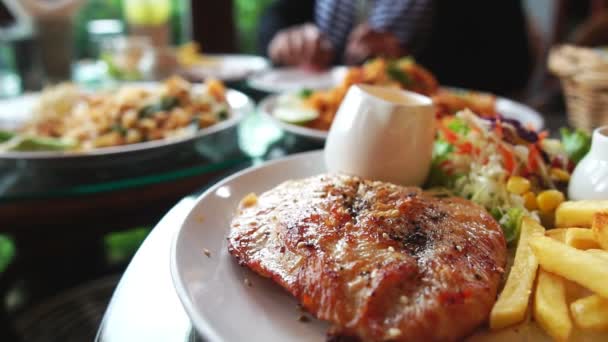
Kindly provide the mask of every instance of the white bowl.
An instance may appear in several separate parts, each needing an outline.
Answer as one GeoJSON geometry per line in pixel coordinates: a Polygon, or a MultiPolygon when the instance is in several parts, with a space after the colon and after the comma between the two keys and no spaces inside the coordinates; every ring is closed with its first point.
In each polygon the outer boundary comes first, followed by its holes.
{"type": "Polygon", "coordinates": [[[592,146],[588,153],[579,163],[572,174],[569,185],[568,194],[569,198],[573,200],[592,199],[608,199],[608,126],[603,126],[594,130],[592,140],[592,146]]]}
{"type": "Polygon", "coordinates": [[[385,181],[403,185],[422,185],[428,174],[432,159],[432,152],[435,133],[435,110],[430,98],[416,93],[394,88],[365,85],[353,85],[349,89],[337,112],[329,133],[325,148],[325,161],[329,171],[356,175],[364,178],[385,181]]]}

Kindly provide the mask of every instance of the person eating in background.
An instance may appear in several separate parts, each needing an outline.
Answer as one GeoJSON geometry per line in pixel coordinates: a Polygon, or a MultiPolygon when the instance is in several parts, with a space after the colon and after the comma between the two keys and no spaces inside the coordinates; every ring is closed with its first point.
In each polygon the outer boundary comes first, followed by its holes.
{"type": "MultiPolygon", "coordinates": [[[[338,0],[319,0],[314,3],[313,23],[309,22],[294,25],[278,31],[268,45],[268,55],[276,64],[291,65],[301,65],[317,68],[325,68],[337,59],[349,64],[357,64],[373,56],[383,56],[393,58],[412,52],[415,44],[420,43],[420,37],[429,32],[432,19],[432,0],[394,1],[390,0],[366,1],[338,0]]],[[[289,17],[286,8],[287,4],[281,4],[280,0],[274,5],[279,7],[281,13],[289,17]]]]}
{"type": "Polygon", "coordinates": [[[520,90],[524,87],[531,71],[533,59],[530,50],[524,13],[520,2],[509,0],[490,1],[476,0],[460,1],[438,0],[276,0],[266,11],[261,20],[259,39],[260,52],[268,56],[275,64],[287,66],[299,66],[317,70],[324,69],[334,64],[359,64],[371,58],[380,56],[390,58],[410,55],[434,73],[442,84],[489,91],[502,94],[520,90]]]}

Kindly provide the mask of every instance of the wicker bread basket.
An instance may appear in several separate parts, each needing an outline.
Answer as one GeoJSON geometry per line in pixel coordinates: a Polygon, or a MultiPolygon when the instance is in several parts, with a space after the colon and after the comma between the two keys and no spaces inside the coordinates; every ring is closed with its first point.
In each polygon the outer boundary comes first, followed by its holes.
{"type": "Polygon", "coordinates": [[[590,131],[594,128],[608,123],[608,50],[604,52],[598,49],[579,47],[568,45],[564,45],[551,49],[548,64],[551,71],[560,78],[566,100],[569,123],[574,127],[590,131]]]}

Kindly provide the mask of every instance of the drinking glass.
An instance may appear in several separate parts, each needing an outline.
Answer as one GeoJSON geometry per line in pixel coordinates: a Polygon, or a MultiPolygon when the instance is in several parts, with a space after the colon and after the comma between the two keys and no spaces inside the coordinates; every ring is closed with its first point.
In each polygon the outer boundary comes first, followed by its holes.
{"type": "Polygon", "coordinates": [[[106,62],[109,75],[115,79],[132,81],[139,80],[149,80],[153,78],[156,54],[154,47],[149,38],[140,36],[129,36],[127,37],[119,37],[107,39],[102,42],[101,55],[102,60],[106,62]]]}
{"type": "Polygon", "coordinates": [[[12,46],[4,42],[0,42],[0,98],[16,96],[21,92],[21,80],[17,72],[15,61],[14,50],[12,46]]]}

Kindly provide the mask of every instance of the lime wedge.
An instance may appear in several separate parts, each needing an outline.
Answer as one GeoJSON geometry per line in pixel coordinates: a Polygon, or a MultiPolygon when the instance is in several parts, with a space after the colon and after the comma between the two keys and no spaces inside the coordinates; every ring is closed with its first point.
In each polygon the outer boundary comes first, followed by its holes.
{"type": "Polygon", "coordinates": [[[319,115],[317,111],[311,108],[300,107],[292,106],[294,107],[288,106],[290,107],[279,107],[274,110],[274,116],[278,119],[284,122],[295,124],[304,124],[311,121],[316,119],[319,115]]]}
{"type": "Polygon", "coordinates": [[[77,146],[77,142],[69,139],[62,139],[46,137],[42,137],[22,135],[15,135],[14,137],[0,145],[0,151],[63,151],[73,149],[77,146]]]}

